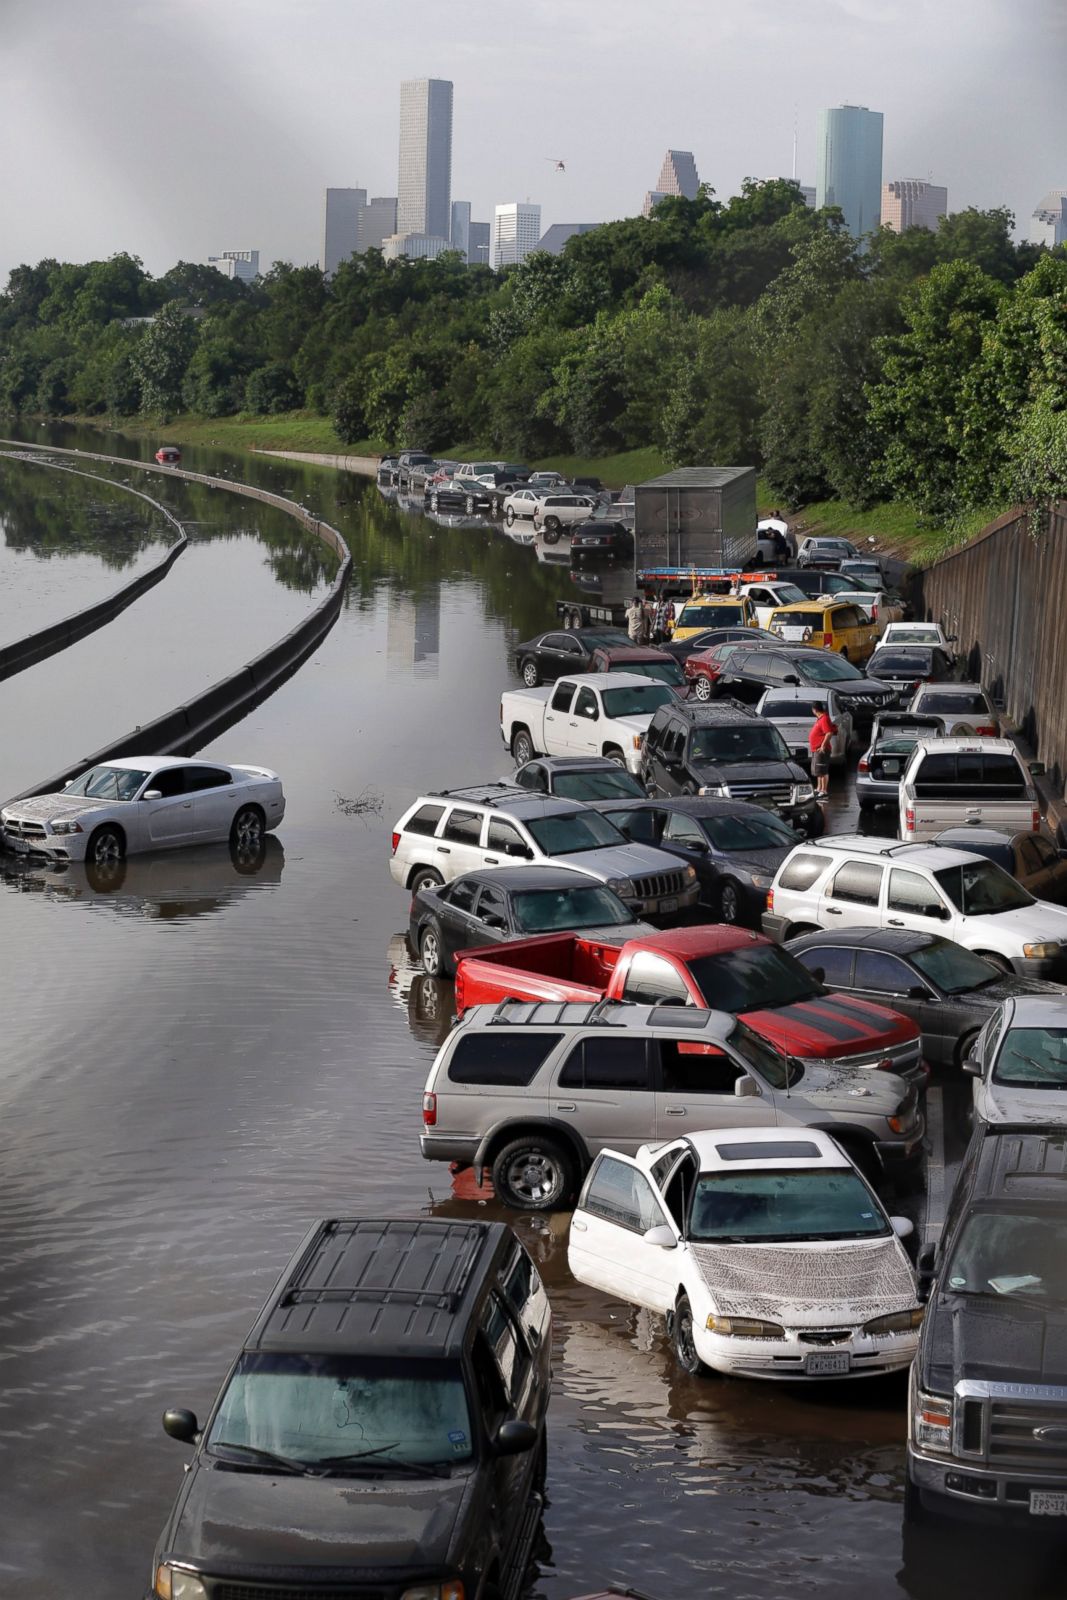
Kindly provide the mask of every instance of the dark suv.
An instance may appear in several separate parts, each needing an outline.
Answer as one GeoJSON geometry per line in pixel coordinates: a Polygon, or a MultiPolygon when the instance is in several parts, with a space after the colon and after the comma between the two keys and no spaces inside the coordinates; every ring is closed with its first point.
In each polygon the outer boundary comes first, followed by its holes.
{"type": "Polygon", "coordinates": [[[712,795],[759,803],[779,813],[795,827],[811,835],[821,831],[822,818],[809,776],[793,761],[780,733],[771,723],[739,706],[678,703],[660,707],[654,715],[644,741],[642,775],[651,796],[712,795]]]}
{"type": "Polygon", "coordinates": [[[541,1512],[550,1375],[551,1312],[530,1255],[503,1223],[423,1220],[324,1220],[308,1233],[261,1311],[202,1428],[189,1410],[166,1411],[164,1431],[197,1447],[155,1551],[149,1594],[159,1600],[271,1600],[354,1595],[374,1600],[498,1600],[518,1591],[541,1512]]]}
{"type": "Polygon", "coordinates": [[[869,678],[843,657],[830,651],[811,646],[797,645],[778,649],[762,647],[747,651],[735,650],[714,683],[714,693],[754,705],[767,689],[795,686],[834,689],[843,708],[851,712],[854,724],[868,726],[879,712],[897,707],[899,697],[896,691],[881,681],[869,678]]]}

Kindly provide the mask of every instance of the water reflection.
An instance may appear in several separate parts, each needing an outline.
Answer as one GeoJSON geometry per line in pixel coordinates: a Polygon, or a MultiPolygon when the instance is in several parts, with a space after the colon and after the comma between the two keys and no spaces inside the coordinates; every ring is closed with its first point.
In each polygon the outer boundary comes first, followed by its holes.
{"type": "Polygon", "coordinates": [[[414,596],[396,595],[391,602],[388,615],[387,658],[390,669],[399,671],[410,670],[416,678],[436,678],[438,671],[440,644],[440,613],[441,593],[439,588],[424,590],[414,596]]]}
{"type": "Polygon", "coordinates": [[[392,935],[388,945],[389,972],[388,988],[395,1005],[406,1014],[409,1030],[414,1038],[435,1050],[439,1048],[449,1033],[455,1012],[454,989],[451,980],[432,978],[425,974],[417,957],[412,951],[406,933],[392,935]]]}
{"type": "MultiPolygon", "coordinates": [[[[112,571],[129,567],[141,552],[154,545],[173,542],[177,533],[164,517],[145,502],[99,480],[18,460],[0,458],[0,532],[8,549],[29,553],[42,560],[90,554],[112,571]]],[[[106,479],[107,468],[100,469],[106,479]]]]}

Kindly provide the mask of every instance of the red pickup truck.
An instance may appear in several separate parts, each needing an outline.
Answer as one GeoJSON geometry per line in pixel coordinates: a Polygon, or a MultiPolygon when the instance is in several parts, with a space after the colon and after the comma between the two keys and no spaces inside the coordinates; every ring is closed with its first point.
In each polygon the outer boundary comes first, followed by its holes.
{"type": "Polygon", "coordinates": [[[885,1007],[858,998],[828,993],[793,956],[760,934],[730,926],[713,924],[649,934],[619,946],[574,934],[545,935],[459,953],[454,994],[459,1015],[472,1005],[508,999],[588,1003],[605,998],[622,1001],[687,1005],[733,1013],[782,1052],[803,1059],[831,1059],[855,1067],[882,1066],[922,1089],[928,1076],[916,1023],[885,1007]]]}

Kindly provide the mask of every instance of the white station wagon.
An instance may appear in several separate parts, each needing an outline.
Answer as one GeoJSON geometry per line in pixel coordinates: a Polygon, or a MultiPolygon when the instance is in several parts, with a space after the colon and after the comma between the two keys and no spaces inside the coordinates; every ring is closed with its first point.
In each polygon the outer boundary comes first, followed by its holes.
{"type": "Polygon", "coordinates": [[[639,1148],[635,1159],[605,1148],[589,1172],[570,1226],[568,1261],[574,1278],[622,1299],[667,1315],[679,1364],[692,1375],[707,1367],[729,1374],[775,1379],[860,1377],[906,1368],[915,1353],[922,1316],[911,1266],[900,1241],[913,1230],[907,1218],[891,1218],[838,1144],[827,1134],[810,1126],[733,1127],[639,1148]]]}
{"type": "Polygon", "coordinates": [[[277,827],[284,817],[285,803],[280,778],[267,768],[226,765],[193,758],[140,756],[114,759],[88,769],[59,792],[14,801],[0,811],[0,842],[10,851],[61,861],[113,862],[134,853],[226,840],[248,850],[258,844],[264,833],[277,827]]]}

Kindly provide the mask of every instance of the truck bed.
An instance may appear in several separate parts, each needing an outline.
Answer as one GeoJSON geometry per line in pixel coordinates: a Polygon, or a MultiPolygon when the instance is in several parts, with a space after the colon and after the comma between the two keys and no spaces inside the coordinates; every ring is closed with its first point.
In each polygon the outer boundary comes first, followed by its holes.
{"type": "Polygon", "coordinates": [[[455,982],[456,1013],[462,1015],[469,1006],[512,998],[540,1001],[595,1002],[602,997],[618,959],[621,946],[568,933],[537,936],[496,946],[475,948],[458,954],[455,982]]]}

